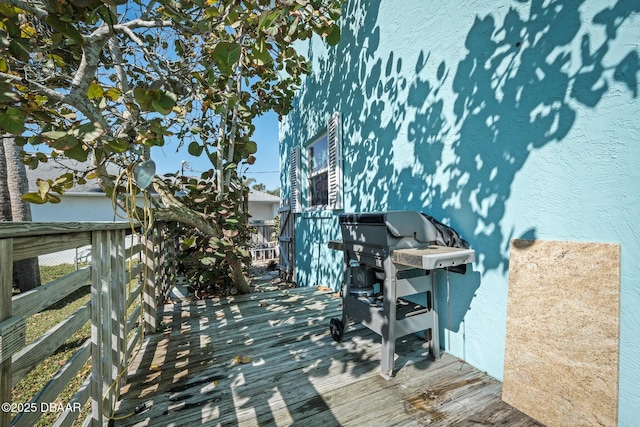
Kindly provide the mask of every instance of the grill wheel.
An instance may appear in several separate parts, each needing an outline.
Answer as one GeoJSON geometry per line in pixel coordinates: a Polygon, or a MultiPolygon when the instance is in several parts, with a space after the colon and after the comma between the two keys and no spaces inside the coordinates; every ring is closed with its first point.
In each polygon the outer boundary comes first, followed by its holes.
{"type": "Polygon", "coordinates": [[[341,320],[340,320],[336,318],[332,318],[330,321],[330,329],[331,335],[334,341],[339,342],[343,339],[344,333],[344,326],[341,320]]]}

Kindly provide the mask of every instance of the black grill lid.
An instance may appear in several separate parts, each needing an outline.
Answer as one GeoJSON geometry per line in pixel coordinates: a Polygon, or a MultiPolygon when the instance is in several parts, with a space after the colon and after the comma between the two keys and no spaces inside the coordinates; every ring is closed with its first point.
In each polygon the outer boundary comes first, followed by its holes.
{"type": "Polygon", "coordinates": [[[415,238],[418,242],[427,243],[436,241],[437,235],[437,230],[431,222],[422,214],[416,211],[387,211],[385,212],[355,213],[347,213],[339,215],[339,223],[344,226],[348,225],[357,227],[359,225],[384,225],[392,236],[401,238],[406,237],[410,237],[415,238]]]}

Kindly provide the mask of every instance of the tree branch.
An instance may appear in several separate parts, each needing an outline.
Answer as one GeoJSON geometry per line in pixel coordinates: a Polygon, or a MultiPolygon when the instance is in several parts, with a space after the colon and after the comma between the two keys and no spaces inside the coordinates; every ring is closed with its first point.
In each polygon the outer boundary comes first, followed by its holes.
{"type": "Polygon", "coordinates": [[[160,197],[164,206],[163,208],[156,208],[154,211],[154,217],[158,219],[177,221],[195,227],[203,233],[212,237],[221,235],[221,231],[215,222],[205,215],[199,212],[189,209],[182,203],[176,199],[171,188],[159,177],[155,176],[153,180],[153,186],[157,193],[160,197]]]}
{"type": "Polygon", "coordinates": [[[33,1],[26,2],[21,0],[3,0],[3,4],[4,3],[17,7],[35,16],[40,19],[44,20],[48,15],[45,4],[37,0],[33,1]]]}

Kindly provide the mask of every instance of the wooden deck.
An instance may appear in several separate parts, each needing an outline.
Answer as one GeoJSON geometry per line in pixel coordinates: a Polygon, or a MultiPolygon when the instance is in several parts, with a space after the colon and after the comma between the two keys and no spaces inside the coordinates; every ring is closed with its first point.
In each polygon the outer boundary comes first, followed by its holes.
{"type": "Polygon", "coordinates": [[[115,417],[136,413],[113,423],[117,426],[141,426],[244,425],[366,426],[473,425],[535,426],[540,424],[501,401],[501,383],[447,353],[436,362],[429,359],[427,345],[413,335],[397,340],[396,376],[387,382],[380,375],[380,338],[359,324],[351,325],[341,343],[334,342],[329,333],[329,319],[340,315],[340,299],[312,288],[296,288],[225,299],[167,304],[162,312],[164,331],[148,338],[131,366],[128,385],[124,388],[115,417]]]}

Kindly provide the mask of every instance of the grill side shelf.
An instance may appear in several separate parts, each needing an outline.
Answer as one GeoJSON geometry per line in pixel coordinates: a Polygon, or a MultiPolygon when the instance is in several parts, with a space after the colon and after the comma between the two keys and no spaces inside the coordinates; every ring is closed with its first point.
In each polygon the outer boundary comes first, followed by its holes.
{"type": "Polygon", "coordinates": [[[433,245],[425,248],[395,249],[391,255],[392,262],[400,265],[428,270],[450,267],[458,265],[471,263],[475,261],[475,251],[470,249],[457,248],[433,245]]]}

